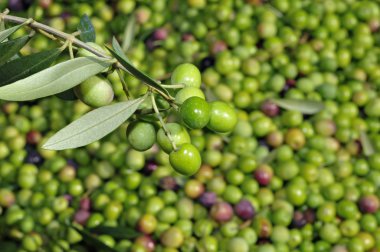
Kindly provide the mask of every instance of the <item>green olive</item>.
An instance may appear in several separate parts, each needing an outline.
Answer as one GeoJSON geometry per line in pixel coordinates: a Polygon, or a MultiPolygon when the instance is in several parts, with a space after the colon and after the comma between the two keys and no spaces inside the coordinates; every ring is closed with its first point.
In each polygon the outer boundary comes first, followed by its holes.
{"type": "Polygon", "coordinates": [[[190,176],[196,173],[199,169],[201,165],[201,157],[199,152],[197,148],[191,144],[187,143],[186,143],[182,145],[181,145],[178,150],[175,150],[170,153],[169,157],[170,163],[174,169],[174,170],[183,175],[190,176]]]}
{"type": "Polygon", "coordinates": [[[199,88],[201,85],[201,76],[200,72],[197,67],[192,64],[188,63],[183,63],[175,68],[172,74],[171,78],[171,82],[173,85],[182,84],[186,86],[187,87],[194,87],[199,88]]]}
{"type": "Polygon", "coordinates": [[[155,128],[151,123],[140,121],[136,121],[129,124],[126,132],[127,136],[128,143],[136,150],[140,151],[144,151],[147,150],[152,147],[156,140],[156,133],[155,128]]]}
{"type": "Polygon", "coordinates": [[[186,126],[193,129],[200,129],[206,126],[208,123],[210,119],[210,109],[209,105],[204,99],[197,97],[192,97],[188,99],[181,105],[180,112],[181,117],[186,126]]]}
{"type": "MultiPolygon", "coordinates": [[[[166,124],[168,131],[169,131],[173,141],[177,146],[179,146],[185,143],[190,143],[191,141],[190,137],[187,131],[184,127],[177,123],[170,123],[166,124]]],[[[163,128],[162,128],[158,130],[157,135],[157,142],[159,145],[165,152],[169,154],[173,149],[172,144],[168,137],[167,137],[163,128]]]]}
{"type": "Polygon", "coordinates": [[[210,103],[211,110],[211,114],[209,123],[208,123],[207,127],[212,130],[219,133],[224,133],[231,132],[234,128],[237,123],[237,116],[233,108],[231,107],[226,103],[218,101],[215,101],[210,103]]]}
{"type": "Polygon", "coordinates": [[[92,107],[99,107],[107,105],[112,102],[114,97],[114,93],[111,85],[108,81],[97,76],[92,76],[73,89],[78,98],[86,104],[92,107]]]}
{"type": "Polygon", "coordinates": [[[179,90],[175,97],[175,100],[177,104],[181,104],[186,100],[191,97],[199,97],[203,99],[205,99],[205,96],[202,90],[198,88],[194,87],[186,87],[180,90],[179,90]]]}

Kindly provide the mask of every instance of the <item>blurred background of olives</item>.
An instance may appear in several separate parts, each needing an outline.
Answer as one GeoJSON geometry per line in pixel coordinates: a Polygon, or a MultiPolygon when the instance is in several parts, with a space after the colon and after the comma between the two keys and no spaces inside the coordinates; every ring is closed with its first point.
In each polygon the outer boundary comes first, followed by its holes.
{"type": "MultiPolygon", "coordinates": [[[[203,163],[199,171],[192,177],[179,176],[170,166],[168,155],[156,145],[144,153],[131,149],[125,135],[127,124],[100,141],[79,149],[58,152],[42,150],[40,146],[52,134],[91,109],[79,100],[64,100],[60,96],[25,103],[1,102],[0,127],[0,241],[17,243],[17,251],[94,251],[83,236],[67,224],[73,222],[86,228],[101,226],[131,228],[139,232],[136,238],[127,239],[105,234],[96,237],[117,251],[156,251],[307,252],[345,252],[380,251],[380,94],[380,2],[372,0],[174,0],[66,1],[42,0],[35,1],[1,0],[0,9],[9,8],[13,15],[30,17],[65,32],[75,32],[81,15],[88,14],[96,30],[96,42],[101,45],[109,42],[114,35],[122,42],[125,28],[132,15],[136,17],[136,37],[128,56],[134,65],[154,78],[167,83],[174,68],[181,63],[190,62],[198,66],[202,74],[202,88],[209,100],[218,99],[228,103],[236,109],[239,121],[230,135],[217,134],[207,130],[190,130],[191,143],[201,152],[203,163]],[[326,108],[313,116],[279,108],[269,98],[285,98],[322,101],[326,108]],[[367,132],[375,151],[372,155],[364,155],[361,132],[367,132]]],[[[27,54],[56,47],[55,43],[39,34],[21,52],[27,54]]],[[[116,72],[103,74],[111,82],[117,100],[126,99],[116,72]]],[[[147,88],[132,76],[124,75],[127,85],[134,96],[144,93],[147,88]]],[[[28,31],[21,29],[14,36],[20,36],[28,31]]]]}

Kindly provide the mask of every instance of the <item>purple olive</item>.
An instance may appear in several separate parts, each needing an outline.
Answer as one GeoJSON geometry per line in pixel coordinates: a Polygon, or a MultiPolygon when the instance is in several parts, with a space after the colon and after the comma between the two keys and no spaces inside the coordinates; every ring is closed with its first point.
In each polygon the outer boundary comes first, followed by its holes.
{"type": "Polygon", "coordinates": [[[252,219],[254,217],[255,213],[254,207],[252,205],[250,201],[242,199],[239,203],[235,205],[235,211],[236,215],[240,217],[241,219],[246,220],[252,219]]]}
{"type": "Polygon", "coordinates": [[[210,207],[216,203],[217,197],[215,193],[213,192],[205,192],[199,197],[199,201],[203,206],[208,207],[210,207]]]}

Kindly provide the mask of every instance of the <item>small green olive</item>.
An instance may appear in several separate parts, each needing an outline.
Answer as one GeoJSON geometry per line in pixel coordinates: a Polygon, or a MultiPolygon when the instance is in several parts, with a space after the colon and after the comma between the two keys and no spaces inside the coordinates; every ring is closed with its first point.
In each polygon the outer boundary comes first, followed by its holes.
{"type": "Polygon", "coordinates": [[[187,87],[194,87],[199,88],[201,85],[201,76],[200,72],[197,67],[192,64],[188,63],[184,63],[176,67],[172,74],[171,79],[171,83],[175,85],[176,84],[182,84],[186,86],[187,87]]]}
{"type": "Polygon", "coordinates": [[[224,133],[231,132],[234,128],[237,123],[237,116],[233,108],[231,107],[226,103],[218,101],[213,101],[215,102],[210,103],[211,110],[211,114],[209,123],[208,123],[207,127],[212,130],[219,133],[224,133]]]}
{"type": "Polygon", "coordinates": [[[199,97],[203,99],[205,99],[205,96],[202,90],[198,88],[194,87],[186,87],[180,90],[179,90],[175,97],[175,100],[177,104],[181,104],[186,100],[191,97],[199,97]]]}
{"type": "MultiPolygon", "coordinates": [[[[190,137],[187,131],[184,127],[177,123],[168,123],[166,126],[171,135],[172,139],[177,146],[179,146],[185,143],[190,143],[191,141],[190,137]]],[[[166,136],[165,132],[162,128],[158,130],[157,135],[157,142],[162,149],[168,154],[173,150],[171,142],[167,136],[166,136]]]]}
{"type": "Polygon", "coordinates": [[[182,105],[180,109],[180,114],[182,119],[186,126],[193,129],[200,129],[206,126],[208,123],[210,119],[210,109],[209,105],[204,99],[197,97],[192,97],[188,99],[182,104],[182,105]]]}
{"type": "Polygon", "coordinates": [[[105,79],[96,76],[92,76],[73,89],[78,98],[86,104],[92,107],[99,107],[107,105],[111,103],[114,97],[114,93],[111,84],[105,79]]]}
{"type": "Polygon", "coordinates": [[[178,150],[174,151],[171,152],[169,156],[170,163],[174,169],[174,170],[183,175],[190,176],[196,173],[199,169],[201,165],[201,157],[199,152],[196,147],[191,144],[187,143],[184,143],[186,144],[181,145],[178,150]]]}
{"type": "Polygon", "coordinates": [[[127,136],[128,143],[136,150],[140,151],[144,151],[147,150],[152,147],[156,140],[156,132],[154,127],[151,123],[140,121],[136,121],[129,124],[126,132],[127,136]]]}

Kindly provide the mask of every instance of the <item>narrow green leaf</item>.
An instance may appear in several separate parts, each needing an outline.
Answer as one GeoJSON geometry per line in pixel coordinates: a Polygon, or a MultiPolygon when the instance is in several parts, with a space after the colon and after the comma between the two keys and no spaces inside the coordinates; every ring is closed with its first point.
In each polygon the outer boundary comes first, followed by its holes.
{"type": "Polygon", "coordinates": [[[11,61],[22,57],[23,56],[19,53],[21,52],[19,52],[13,56],[12,57],[10,60],[11,61]]]}
{"type": "Polygon", "coordinates": [[[150,77],[133,66],[128,60],[124,54],[119,55],[118,53],[111,49],[107,47],[107,48],[111,53],[120,63],[122,65],[126,68],[129,73],[135,77],[149,86],[162,92],[167,95],[169,95],[168,91],[162,87],[159,83],[150,77]]]}
{"type": "Polygon", "coordinates": [[[26,24],[20,24],[15,26],[14,26],[8,29],[1,31],[0,32],[0,42],[1,42],[7,38],[20,28],[26,24]]]}
{"type": "Polygon", "coordinates": [[[102,138],[117,128],[131,116],[136,111],[140,104],[144,101],[145,97],[142,97],[137,99],[125,102],[121,102],[96,109],[86,114],[59,131],[44,144],[43,148],[47,149],[58,150],[81,147],[98,140],[102,138]]]}
{"type": "Polygon", "coordinates": [[[96,36],[94,27],[89,17],[86,14],[81,17],[78,27],[77,28],[79,32],[80,30],[80,37],[82,41],[87,42],[95,42],[96,36]]]}
{"type": "Polygon", "coordinates": [[[305,100],[291,99],[271,99],[271,101],[278,105],[280,107],[284,109],[298,111],[304,114],[314,114],[324,109],[324,105],[322,102],[316,101],[305,100]]]}
{"type": "Polygon", "coordinates": [[[2,18],[0,21],[0,32],[4,30],[5,30],[5,26],[4,21],[2,18]]]}
{"type": "Polygon", "coordinates": [[[369,156],[375,153],[375,150],[371,142],[371,141],[366,133],[367,132],[361,131],[360,134],[360,140],[363,150],[363,152],[365,156],[369,156]]]}
{"type": "Polygon", "coordinates": [[[118,251],[110,247],[97,238],[86,230],[80,229],[74,226],[72,226],[76,231],[82,235],[84,242],[85,242],[90,246],[99,250],[110,252],[116,252],[118,251]]]}
{"type": "Polygon", "coordinates": [[[131,15],[125,28],[123,39],[122,48],[125,53],[131,46],[132,45],[135,33],[135,16],[133,15],[131,15]]]}
{"type": "Polygon", "coordinates": [[[112,45],[116,53],[121,56],[124,60],[130,63],[130,61],[126,55],[124,54],[123,50],[115,37],[113,37],[112,41],[112,45]]]}
{"type": "Polygon", "coordinates": [[[53,50],[44,51],[26,56],[22,57],[12,58],[12,61],[9,62],[0,67],[0,87],[13,82],[20,80],[45,69],[51,65],[59,55],[62,51],[59,49],[51,49],[53,50]]]}
{"type": "Polygon", "coordinates": [[[0,43],[0,66],[4,64],[16,54],[17,54],[20,49],[28,42],[29,38],[29,36],[25,36],[12,40],[6,42],[0,43]]]}
{"type": "Polygon", "coordinates": [[[111,62],[97,57],[80,57],[56,65],[25,78],[8,85],[0,87],[0,99],[14,101],[20,101],[31,100],[56,94],[64,91],[76,86],[88,78],[99,73],[111,65],[111,62]]]}
{"type": "Polygon", "coordinates": [[[97,227],[89,229],[89,230],[91,233],[100,234],[106,234],[112,236],[113,238],[120,239],[133,239],[139,236],[141,234],[131,228],[121,227],[120,227],[98,226],[97,227]]]}

